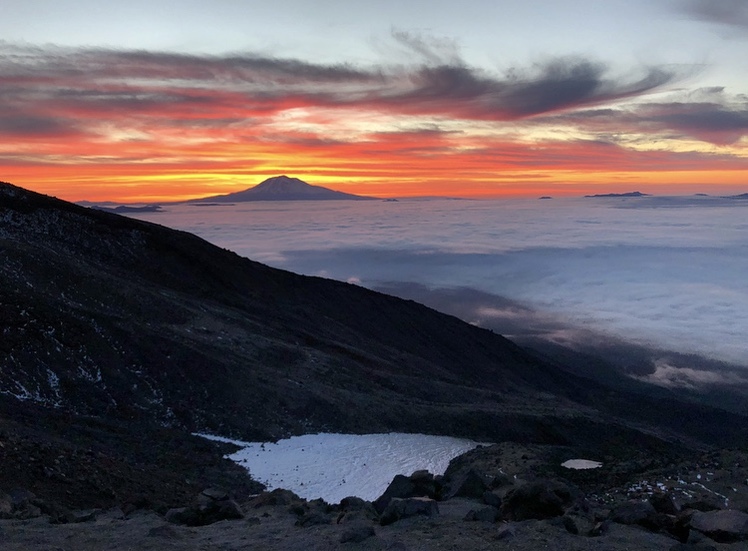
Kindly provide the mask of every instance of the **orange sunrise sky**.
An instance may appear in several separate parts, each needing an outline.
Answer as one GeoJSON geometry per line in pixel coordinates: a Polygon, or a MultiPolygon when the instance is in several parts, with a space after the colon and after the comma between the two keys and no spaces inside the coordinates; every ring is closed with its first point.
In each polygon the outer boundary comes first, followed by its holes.
{"type": "Polygon", "coordinates": [[[598,2],[567,0],[553,4],[533,2],[381,2],[376,11],[366,2],[337,3],[289,1],[272,3],[220,1],[209,4],[135,1],[116,7],[86,0],[65,3],[15,0],[3,3],[0,50],[0,180],[70,200],[149,202],[185,199],[240,191],[281,173],[341,191],[382,197],[435,195],[470,197],[558,196],[638,190],[656,194],[735,194],[748,192],[748,78],[743,60],[748,41],[748,8],[744,2],[598,2]]]}

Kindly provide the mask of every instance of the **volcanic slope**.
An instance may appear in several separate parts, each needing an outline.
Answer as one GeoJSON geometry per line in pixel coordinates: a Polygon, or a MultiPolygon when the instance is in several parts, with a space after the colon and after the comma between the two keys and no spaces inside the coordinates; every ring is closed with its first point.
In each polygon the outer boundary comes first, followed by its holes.
{"type": "Polygon", "coordinates": [[[153,421],[182,430],[199,430],[248,439],[268,439],[314,431],[369,432],[400,431],[455,435],[480,439],[584,445],[590,447],[635,445],[644,450],[677,441],[692,446],[746,443],[745,418],[678,401],[675,397],[654,399],[612,390],[548,365],[502,337],[417,304],[339,282],[272,269],[212,245],[191,234],[82,207],[0,183],[0,399],[6,412],[18,401],[81,416],[127,421],[131,425],[153,421]]]}

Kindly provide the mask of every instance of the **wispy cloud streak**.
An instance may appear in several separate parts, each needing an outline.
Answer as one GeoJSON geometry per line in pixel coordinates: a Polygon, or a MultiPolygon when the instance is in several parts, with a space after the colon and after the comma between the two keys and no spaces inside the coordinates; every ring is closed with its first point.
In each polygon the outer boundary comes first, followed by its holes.
{"type": "Polygon", "coordinates": [[[429,62],[408,66],[356,68],[349,65],[323,65],[294,60],[251,56],[214,57],[148,52],[122,52],[106,50],[43,50],[5,45],[0,62],[0,88],[5,104],[55,108],[60,111],[83,109],[98,113],[107,111],[134,114],[163,110],[208,109],[236,108],[246,114],[275,112],[294,107],[345,107],[383,109],[396,113],[422,114],[481,120],[515,120],[535,115],[639,96],[674,80],[675,74],[661,69],[647,69],[643,77],[629,81],[607,77],[605,66],[582,59],[555,59],[526,70],[512,70],[503,75],[493,74],[465,65],[455,56],[445,63],[423,43],[410,40],[415,53],[429,62]]]}
{"type": "Polygon", "coordinates": [[[741,27],[748,27],[748,3],[744,0],[687,0],[684,4],[684,10],[691,15],[702,20],[723,25],[741,27]]]}

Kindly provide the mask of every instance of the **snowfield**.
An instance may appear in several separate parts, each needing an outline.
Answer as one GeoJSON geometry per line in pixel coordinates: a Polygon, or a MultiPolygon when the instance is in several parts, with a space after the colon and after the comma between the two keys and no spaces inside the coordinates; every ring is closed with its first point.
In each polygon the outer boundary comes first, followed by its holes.
{"type": "Polygon", "coordinates": [[[452,437],[396,433],[359,435],[323,433],[305,435],[282,440],[275,443],[249,443],[206,434],[198,435],[209,439],[236,444],[244,448],[227,456],[247,469],[253,478],[267,485],[268,490],[279,488],[288,489],[306,499],[321,498],[329,503],[337,503],[347,496],[355,496],[371,501],[380,496],[396,474],[408,475],[423,468],[434,474],[443,474],[451,459],[478,446],[477,442],[452,437]]]}
{"type": "Polygon", "coordinates": [[[602,467],[602,463],[601,462],[584,459],[570,459],[561,464],[561,466],[569,469],[580,470],[594,469],[602,467]]]}

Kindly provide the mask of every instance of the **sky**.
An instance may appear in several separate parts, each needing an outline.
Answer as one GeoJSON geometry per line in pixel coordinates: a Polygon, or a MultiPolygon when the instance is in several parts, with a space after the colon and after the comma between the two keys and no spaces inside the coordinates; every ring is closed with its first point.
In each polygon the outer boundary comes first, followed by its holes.
{"type": "Polygon", "coordinates": [[[736,194],[748,191],[748,0],[558,0],[507,0],[253,1],[133,0],[115,3],[92,0],[4,0],[0,11],[0,179],[69,200],[140,202],[187,199],[242,190],[283,173],[342,191],[382,197],[436,195],[471,197],[557,196],[640,190],[660,194],[736,194]]]}

